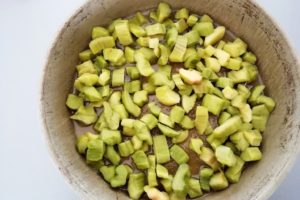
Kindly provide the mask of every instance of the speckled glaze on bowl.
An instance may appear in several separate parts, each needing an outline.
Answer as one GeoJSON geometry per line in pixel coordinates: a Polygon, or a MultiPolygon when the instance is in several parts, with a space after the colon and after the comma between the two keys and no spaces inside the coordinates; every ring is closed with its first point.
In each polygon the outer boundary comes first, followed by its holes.
{"type": "MultiPolygon", "coordinates": [[[[300,142],[299,132],[300,128],[300,104],[299,63],[286,39],[278,27],[258,5],[248,0],[165,0],[174,8],[185,7],[198,14],[208,13],[220,24],[224,25],[235,34],[243,39],[250,45],[250,49],[258,56],[258,65],[263,81],[267,88],[268,94],[276,100],[277,106],[269,121],[267,129],[264,135],[263,148],[263,159],[247,168],[241,178],[240,182],[221,192],[211,194],[203,198],[209,200],[261,200],[269,197],[289,171],[297,155],[300,142]]],[[[66,96],[71,90],[73,82],[75,67],[78,62],[78,53],[86,48],[89,41],[92,27],[96,25],[106,25],[116,18],[128,16],[140,10],[144,10],[155,7],[159,1],[155,0],[91,0],[81,7],[64,26],[55,41],[51,50],[45,67],[41,98],[42,116],[44,122],[45,132],[50,151],[59,169],[67,180],[83,199],[100,200],[129,199],[124,193],[114,191],[91,169],[85,163],[75,149],[75,138],[73,125],[69,117],[69,113],[65,105],[66,96]]]]}

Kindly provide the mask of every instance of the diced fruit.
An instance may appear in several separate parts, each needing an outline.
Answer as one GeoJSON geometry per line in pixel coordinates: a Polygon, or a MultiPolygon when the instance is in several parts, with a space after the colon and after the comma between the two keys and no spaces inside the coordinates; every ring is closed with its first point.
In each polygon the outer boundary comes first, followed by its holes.
{"type": "Polygon", "coordinates": [[[168,146],[167,141],[165,136],[161,135],[158,135],[153,137],[153,145],[154,151],[157,161],[157,163],[162,164],[168,162],[170,159],[170,155],[168,146]]]}
{"type": "Polygon", "coordinates": [[[144,192],[144,188],[146,180],[145,177],[144,173],[133,173],[135,174],[130,174],[128,184],[128,191],[130,198],[135,199],[133,200],[138,200],[144,192]]]}
{"type": "Polygon", "coordinates": [[[261,160],[262,158],[262,154],[258,147],[250,147],[248,148],[244,151],[242,152],[241,157],[243,160],[247,162],[261,160]]]}
{"type": "Polygon", "coordinates": [[[217,191],[218,190],[222,190],[228,187],[228,182],[225,176],[222,172],[220,172],[215,174],[211,177],[211,178],[209,182],[210,187],[215,190],[217,191]]]}
{"type": "Polygon", "coordinates": [[[222,145],[221,145],[217,147],[216,150],[215,154],[218,161],[221,163],[230,167],[235,165],[236,163],[236,159],[234,154],[230,148],[222,145]]]}
{"type": "Polygon", "coordinates": [[[169,106],[177,104],[180,102],[180,97],[177,93],[172,90],[167,86],[164,86],[160,87],[155,90],[157,99],[163,104],[169,106]]]}
{"type": "Polygon", "coordinates": [[[182,164],[188,162],[189,158],[188,154],[179,146],[177,145],[173,145],[170,149],[170,155],[172,158],[177,164],[182,164]]]}
{"type": "Polygon", "coordinates": [[[195,84],[199,84],[201,82],[202,78],[201,73],[195,70],[186,70],[182,68],[179,71],[179,73],[184,82],[188,83],[186,84],[191,84],[191,85],[195,84]]]}

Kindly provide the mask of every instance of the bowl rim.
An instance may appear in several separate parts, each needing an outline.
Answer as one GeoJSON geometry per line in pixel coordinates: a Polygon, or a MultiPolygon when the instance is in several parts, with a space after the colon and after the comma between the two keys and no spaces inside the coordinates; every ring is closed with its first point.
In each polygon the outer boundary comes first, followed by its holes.
{"type": "MultiPolygon", "coordinates": [[[[47,51],[41,75],[39,94],[40,123],[42,126],[43,137],[47,145],[48,152],[50,153],[51,159],[54,165],[63,176],[63,179],[69,184],[67,184],[80,198],[85,199],[86,195],[78,186],[77,182],[72,181],[72,179],[68,172],[62,167],[62,163],[57,159],[52,143],[46,118],[46,113],[44,105],[45,79],[48,67],[50,60],[51,53],[55,47],[58,40],[65,30],[69,25],[69,22],[82,12],[85,7],[90,4],[94,0],[89,0],[82,3],[78,8],[74,9],[60,26],[58,26],[55,36],[49,43],[49,47],[47,51]]],[[[252,4],[259,9],[277,30],[284,40],[290,49],[290,54],[295,60],[295,68],[297,71],[297,79],[295,79],[296,90],[298,90],[295,97],[300,101],[300,56],[295,52],[297,52],[293,44],[287,34],[279,25],[278,21],[268,12],[255,0],[248,0],[249,3],[252,4]]],[[[269,182],[260,195],[256,197],[261,200],[265,200],[269,198],[282,183],[290,171],[294,166],[296,160],[299,156],[300,152],[300,145],[298,145],[294,152],[289,154],[290,155],[285,164],[277,175],[276,177],[277,181],[269,182]]],[[[300,113],[300,108],[297,107],[298,112],[300,113]]]]}

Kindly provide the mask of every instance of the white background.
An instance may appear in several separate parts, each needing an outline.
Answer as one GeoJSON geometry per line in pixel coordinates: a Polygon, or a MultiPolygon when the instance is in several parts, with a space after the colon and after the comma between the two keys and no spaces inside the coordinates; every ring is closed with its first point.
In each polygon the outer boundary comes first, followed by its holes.
{"type": "MultiPolygon", "coordinates": [[[[39,96],[42,71],[49,48],[59,29],[77,8],[86,1],[83,0],[0,0],[0,114],[0,200],[14,200],[18,199],[29,200],[62,200],[79,199],[62,177],[50,157],[43,137],[39,112],[39,96]]],[[[299,54],[300,50],[300,30],[299,26],[300,14],[300,1],[292,0],[257,0],[261,5],[276,19],[291,41],[299,54]]],[[[279,200],[283,199],[296,200],[300,199],[300,158],[281,186],[272,196],[270,200],[279,200]]]]}

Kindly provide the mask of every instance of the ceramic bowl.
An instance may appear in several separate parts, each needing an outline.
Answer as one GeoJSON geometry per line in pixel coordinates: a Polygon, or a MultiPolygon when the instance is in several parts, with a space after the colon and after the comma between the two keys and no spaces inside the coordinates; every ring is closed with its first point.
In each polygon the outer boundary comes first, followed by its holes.
{"type": "MultiPolygon", "coordinates": [[[[206,200],[263,200],[269,197],[289,171],[296,157],[300,143],[300,90],[299,63],[289,43],[276,24],[261,7],[249,0],[166,0],[174,9],[184,7],[198,14],[208,13],[218,23],[225,26],[232,32],[246,41],[253,52],[257,55],[259,70],[263,81],[266,86],[268,95],[274,98],[277,103],[276,109],[271,116],[263,139],[263,159],[259,162],[249,166],[244,172],[239,183],[231,185],[228,189],[205,196],[206,200]]],[[[42,117],[44,122],[45,132],[50,151],[64,177],[79,194],[84,199],[97,200],[129,199],[124,193],[113,190],[95,172],[87,166],[82,158],[76,151],[74,129],[73,124],[69,118],[70,113],[65,105],[66,98],[73,86],[75,67],[78,62],[78,53],[88,46],[92,27],[96,25],[107,25],[115,18],[128,16],[138,11],[156,7],[159,1],[155,0],[91,0],[84,4],[65,24],[58,35],[52,47],[45,67],[41,98],[42,110],[42,117]]]]}

